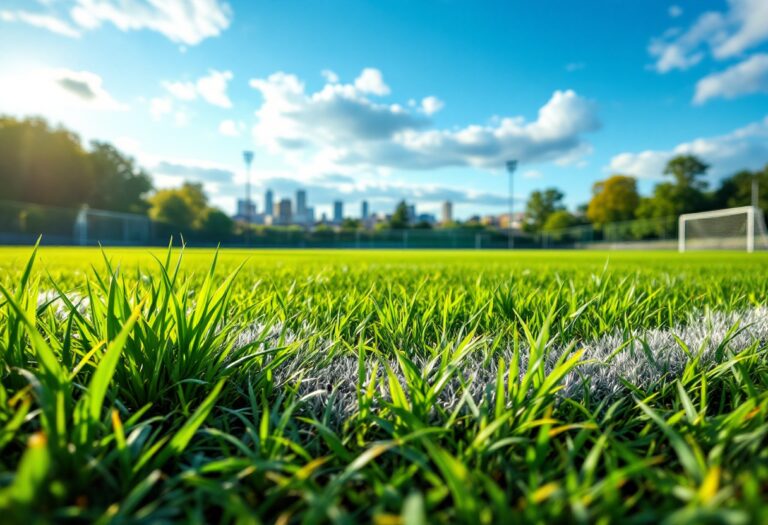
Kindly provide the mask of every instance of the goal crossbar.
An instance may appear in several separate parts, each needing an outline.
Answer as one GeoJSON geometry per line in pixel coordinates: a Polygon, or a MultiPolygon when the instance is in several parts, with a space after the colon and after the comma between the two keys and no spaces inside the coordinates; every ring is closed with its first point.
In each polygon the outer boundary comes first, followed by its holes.
{"type": "Polygon", "coordinates": [[[739,215],[746,215],[746,225],[745,238],[746,250],[750,253],[754,251],[755,245],[755,226],[758,221],[761,226],[759,234],[765,234],[761,208],[750,206],[738,207],[694,213],[683,214],[679,216],[678,229],[678,248],[680,252],[686,252],[686,224],[693,220],[702,219],[706,220],[739,215]]]}

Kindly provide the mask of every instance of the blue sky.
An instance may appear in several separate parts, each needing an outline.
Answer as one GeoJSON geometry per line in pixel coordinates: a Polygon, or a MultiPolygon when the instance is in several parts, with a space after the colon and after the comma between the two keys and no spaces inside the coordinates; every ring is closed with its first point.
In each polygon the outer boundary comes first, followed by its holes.
{"type": "Polygon", "coordinates": [[[162,188],[187,179],[203,181],[214,203],[230,211],[243,189],[242,149],[254,149],[253,181],[257,192],[270,185],[281,196],[300,186],[308,188],[310,203],[327,212],[334,197],[346,200],[348,215],[357,214],[361,197],[369,198],[373,211],[389,211],[400,197],[417,202],[420,211],[437,211],[441,200],[453,199],[458,216],[504,212],[508,182],[502,168],[507,157],[521,160],[515,183],[518,209],[530,191],[551,186],[561,187],[571,208],[589,199],[592,184],[616,171],[637,176],[645,193],[659,180],[664,162],[676,152],[696,153],[712,164],[712,182],[740,168],[757,168],[768,162],[768,5],[764,0],[631,1],[388,1],[49,0],[0,1],[0,113],[41,115],[76,130],[84,139],[107,139],[136,157],[162,188]]]}

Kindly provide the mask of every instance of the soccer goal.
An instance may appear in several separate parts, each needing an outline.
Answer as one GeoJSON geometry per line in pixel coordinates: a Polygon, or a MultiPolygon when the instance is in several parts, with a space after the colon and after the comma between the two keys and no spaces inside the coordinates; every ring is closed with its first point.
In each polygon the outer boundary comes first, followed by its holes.
{"type": "Polygon", "coordinates": [[[74,226],[74,234],[75,242],[81,245],[91,245],[100,242],[125,245],[146,244],[151,240],[152,225],[149,218],[142,215],[91,209],[85,206],[78,213],[74,226]]]}
{"type": "Polygon", "coordinates": [[[753,206],[740,207],[696,213],[684,214],[679,217],[678,234],[679,251],[720,249],[733,250],[745,250],[752,253],[755,249],[768,249],[768,237],[763,213],[761,209],[753,206]]]}

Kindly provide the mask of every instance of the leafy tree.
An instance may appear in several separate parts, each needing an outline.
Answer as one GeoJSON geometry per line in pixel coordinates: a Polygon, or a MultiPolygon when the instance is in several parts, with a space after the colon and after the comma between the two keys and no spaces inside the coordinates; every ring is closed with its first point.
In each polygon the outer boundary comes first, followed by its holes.
{"type": "Polygon", "coordinates": [[[149,216],[154,220],[166,223],[182,231],[200,230],[202,226],[207,208],[207,198],[200,183],[184,182],[180,188],[158,190],[149,200],[150,204],[149,216]]]}
{"type": "Polygon", "coordinates": [[[542,231],[550,232],[569,228],[577,225],[579,220],[566,210],[559,210],[551,213],[542,227],[542,231]]]}
{"type": "Polygon", "coordinates": [[[395,210],[390,219],[389,224],[390,229],[404,229],[408,228],[409,223],[408,218],[408,212],[406,202],[402,199],[398,204],[395,210]]]}
{"type": "Polygon", "coordinates": [[[233,230],[234,222],[226,213],[216,208],[206,208],[202,224],[202,229],[206,235],[218,240],[223,240],[230,236],[233,230]]]}
{"type": "Polygon", "coordinates": [[[36,118],[21,120],[8,117],[0,117],[0,187],[2,191],[3,199],[58,206],[75,207],[87,202],[90,195],[90,181],[92,177],[92,167],[77,135],[62,128],[52,128],[44,120],[36,118]]]}
{"type": "Polygon", "coordinates": [[[344,218],[341,224],[341,229],[347,231],[352,231],[360,229],[363,223],[358,219],[344,218]]]}
{"type": "Polygon", "coordinates": [[[525,228],[529,231],[540,231],[550,215],[557,211],[566,209],[562,204],[564,194],[556,188],[552,187],[542,191],[536,191],[532,192],[526,205],[525,218],[525,228]]]}
{"type": "Polygon", "coordinates": [[[715,193],[715,203],[718,208],[734,207],[751,205],[752,201],[752,185],[753,181],[757,181],[759,188],[758,206],[764,211],[768,211],[768,163],[762,170],[754,171],[743,170],[727,178],[722,180],[720,186],[715,193]]]}
{"type": "Polygon", "coordinates": [[[234,222],[222,211],[208,206],[208,200],[201,183],[184,182],[180,188],[158,190],[149,200],[151,207],[148,213],[152,219],[170,225],[176,231],[188,234],[192,233],[215,240],[223,240],[233,232],[234,222]]]}
{"type": "Polygon", "coordinates": [[[91,151],[88,156],[92,167],[91,176],[89,203],[93,208],[119,211],[123,212],[146,213],[149,206],[145,199],[146,194],[153,188],[150,176],[135,164],[135,160],[123,154],[110,144],[94,141],[91,145],[91,151]]]}
{"type": "Polygon", "coordinates": [[[663,173],[674,178],[676,187],[696,189],[702,191],[706,189],[707,185],[706,181],[701,179],[706,173],[710,166],[706,164],[696,157],[692,155],[679,155],[668,161],[663,173]]]}
{"type": "Polygon", "coordinates": [[[674,181],[657,184],[654,189],[652,197],[640,201],[636,214],[639,218],[654,218],[673,217],[685,213],[701,211],[709,207],[708,197],[704,192],[708,184],[702,178],[710,167],[692,155],[681,155],[670,160],[664,170],[665,175],[673,177],[674,181]]]}
{"type": "Polygon", "coordinates": [[[586,211],[586,216],[591,222],[600,225],[612,222],[627,220],[634,218],[640,199],[637,189],[637,183],[635,178],[622,175],[614,175],[605,180],[593,184],[593,196],[586,211]]]}

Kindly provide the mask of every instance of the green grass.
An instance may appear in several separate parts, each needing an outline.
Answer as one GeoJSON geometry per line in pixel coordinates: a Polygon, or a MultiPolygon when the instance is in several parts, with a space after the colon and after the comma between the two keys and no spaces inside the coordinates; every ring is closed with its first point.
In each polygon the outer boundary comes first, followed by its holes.
{"type": "Polygon", "coordinates": [[[213,522],[264,523],[538,523],[579,522],[754,523],[768,521],[768,363],[765,338],[736,345],[740,314],[764,312],[768,295],[767,254],[695,253],[376,251],[243,251],[115,249],[44,248],[0,248],[0,513],[9,523],[82,522],[112,523],[213,522]],[[679,371],[659,367],[658,379],[643,385],[617,379],[618,394],[599,395],[590,387],[589,366],[609,367],[626,352],[640,352],[655,364],[665,359],[644,334],[701,324],[705,312],[730,313],[733,325],[711,355],[678,340],[685,359],[679,371]],[[584,351],[610,335],[616,345],[610,359],[596,364],[584,351]],[[565,391],[564,380],[580,376],[579,384],[565,391]]]}

